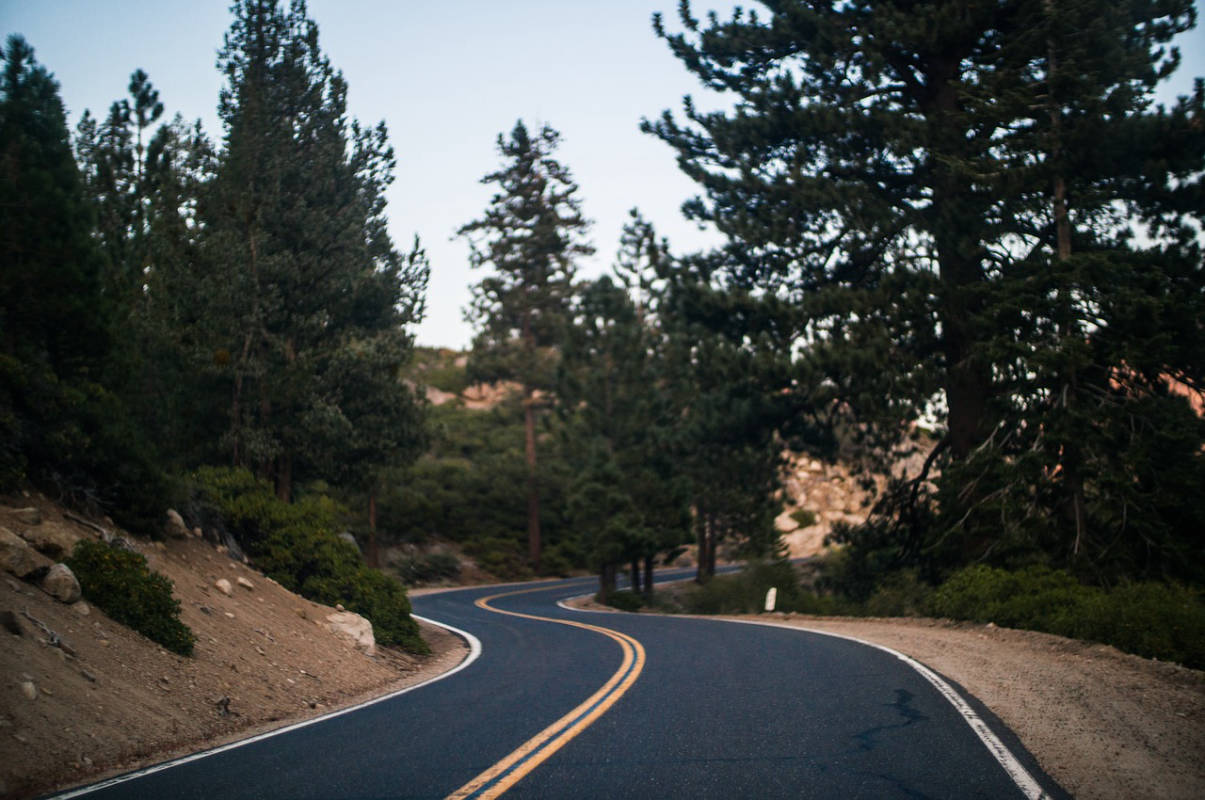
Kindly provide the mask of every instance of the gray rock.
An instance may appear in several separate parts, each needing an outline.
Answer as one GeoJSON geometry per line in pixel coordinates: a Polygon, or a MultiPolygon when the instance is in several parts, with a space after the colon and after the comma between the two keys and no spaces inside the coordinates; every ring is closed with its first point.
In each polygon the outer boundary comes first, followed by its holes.
{"type": "Polygon", "coordinates": [[[77,542],[83,537],[70,526],[56,522],[50,521],[35,528],[25,530],[21,532],[22,537],[32,545],[37,551],[50,558],[56,560],[64,558],[71,554],[77,542]]]}
{"type": "Polygon", "coordinates": [[[353,612],[342,612],[326,615],[327,626],[330,631],[338,636],[347,640],[357,648],[369,656],[376,653],[375,642],[371,622],[362,616],[353,612]]]}
{"type": "Polygon", "coordinates": [[[165,532],[168,537],[175,538],[185,538],[191,535],[191,532],[184,522],[180,514],[174,509],[167,509],[166,516],[165,532]]]}
{"type": "Polygon", "coordinates": [[[40,572],[44,573],[54,562],[34,550],[27,541],[6,528],[0,527],[0,568],[20,578],[25,578],[35,576],[40,572]]]}
{"type": "Polygon", "coordinates": [[[70,605],[80,600],[82,594],[80,585],[76,577],[68,566],[62,563],[52,565],[43,579],[41,585],[46,592],[62,602],[70,605]]]}

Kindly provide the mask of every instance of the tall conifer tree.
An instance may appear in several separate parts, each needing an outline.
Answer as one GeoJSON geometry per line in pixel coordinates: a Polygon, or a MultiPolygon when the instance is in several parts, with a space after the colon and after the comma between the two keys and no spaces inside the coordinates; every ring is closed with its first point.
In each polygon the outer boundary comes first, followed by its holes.
{"type": "Polygon", "coordinates": [[[279,496],[288,500],[298,473],[331,479],[341,472],[360,439],[356,430],[382,413],[411,418],[417,411],[412,396],[395,380],[397,367],[412,346],[403,326],[420,318],[428,264],[418,248],[407,258],[396,252],[385,227],[383,192],[391,180],[394,158],[383,124],[366,130],[346,117],[346,83],[319,48],[317,25],[308,17],[305,2],[294,0],[283,10],[276,0],[241,0],[233,6],[234,19],[218,59],[227,80],[219,105],[226,135],[211,190],[206,195],[202,214],[207,224],[206,257],[211,269],[211,308],[220,322],[212,351],[229,378],[229,427],[226,442],[235,463],[250,465],[274,479],[279,496]],[[373,385],[383,392],[372,397],[349,398],[335,376],[362,370],[359,386],[373,385]]]}
{"type": "MultiPolygon", "coordinates": [[[[683,123],[669,113],[644,127],[676,148],[681,166],[706,193],[686,207],[692,217],[713,222],[732,241],[718,260],[712,283],[749,300],[751,332],[777,328],[798,377],[792,384],[871,424],[849,430],[880,433],[879,453],[930,407],[944,413],[946,431],[935,455],[943,467],[942,517],[927,534],[915,504],[928,484],[923,474],[880,509],[890,520],[886,564],[1017,557],[1037,547],[1063,560],[1095,525],[1097,554],[1116,553],[1107,542],[1148,526],[1127,522],[1124,472],[1149,471],[1135,462],[1110,466],[1103,438],[1091,454],[1081,449],[1098,423],[1125,405],[1110,383],[1120,361],[1144,360],[1140,384],[1157,388],[1160,369],[1185,377],[1199,374],[1199,360],[1167,342],[1200,340],[1200,325],[1184,325],[1184,311],[1199,307],[1200,254],[1179,231],[1200,208],[1201,102],[1189,101],[1170,112],[1151,112],[1150,92],[1177,60],[1161,46],[1194,23],[1192,3],[1107,3],[1090,0],[1015,0],[990,4],[873,2],[764,2],[768,15],[739,10],[729,19],[695,20],[688,2],[681,3],[682,33],[669,33],[658,16],[653,25],[687,67],[710,88],[736,96],[735,111],[701,112],[688,100],[683,123]],[[1162,254],[1135,252],[1120,207],[1165,235],[1162,254]],[[1157,309],[1158,324],[1137,328],[1123,310],[1136,301],[1157,309]],[[1041,459],[1015,448],[1037,436],[1041,459]],[[1055,495],[1065,514],[1049,514],[1055,495]],[[1065,525],[1033,524],[1063,516],[1065,525]]],[[[1131,457],[1144,449],[1129,439],[1131,457]]]]}
{"type": "Polygon", "coordinates": [[[551,390],[555,380],[556,347],[564,335],[576,258],[594,252],[584,239],[589,224],[581,212],[578,190],[568,169],[553,157],[560,135],[547,125],[533,136],[519,120],[508,139],[499,134],[497,145],[506,165],[481,180],[499,187],[483,217],[461,227],[460,234],[471,241],[473,267],[492,267],[494,272],[476,285],[468,318],[480,327],[468,369],[477,380],[514,380],[521,384],[525,414],[525,446],[528,469],[528,529],[530,562],[538,570],[541,551],[536,429],[537,392],[551,390]]]}

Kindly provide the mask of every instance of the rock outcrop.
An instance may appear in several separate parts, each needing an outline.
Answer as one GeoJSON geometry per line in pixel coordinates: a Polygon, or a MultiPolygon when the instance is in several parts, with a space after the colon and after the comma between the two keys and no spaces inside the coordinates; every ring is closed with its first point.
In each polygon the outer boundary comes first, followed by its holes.
{"type": "Polygon", "coordinates": [[[356,647],[368,655],[374,655],[376,651],[375,640],[370,621],[364,617],[353,612],[342,611],[326,616],[328,629],[333,633],[348,640],[356,647]]]}
{"type": "Polygon", "coordinates": [[[39,573],[44,574],[55,563],[34,549],[26,540],[5,527],[0,527],[0,568],[22,579],[34,577],[39,573]]]}

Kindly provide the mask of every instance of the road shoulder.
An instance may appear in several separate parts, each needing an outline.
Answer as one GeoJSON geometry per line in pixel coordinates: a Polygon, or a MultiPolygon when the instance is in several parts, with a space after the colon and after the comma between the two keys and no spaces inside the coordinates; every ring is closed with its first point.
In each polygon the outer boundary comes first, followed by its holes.
{"type": "MultiPolygon", "coordinates": [[[[1113,648],[1047,634],[966,623],[923,619],[856,619],[773,613],[722,617],[747,621],[757,620],[844,635],[891,648],[912,657],[963,687],[1010,728],[1049,775],[1076,797],[1121,800],[1141,796],[1193,800],[1205,795],[1205,672],[1125,654],[1113,648]]],[[[570,602],[577,608],[602,610],[587,597],[570,602]]]]}

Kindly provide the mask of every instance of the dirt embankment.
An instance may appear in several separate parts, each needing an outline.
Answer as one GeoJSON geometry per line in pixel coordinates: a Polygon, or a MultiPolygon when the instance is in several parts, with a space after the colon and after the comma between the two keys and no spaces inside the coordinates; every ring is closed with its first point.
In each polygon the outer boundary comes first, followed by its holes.
{"type": "MultiPolygon", "coordinates": [[[[156,543],[131,539],[153,568],[170,578],[182,607],[181,618],[198,637],[193,657],[178,657],[112,620],[85,601],[67,605],[53,598],[34,583],[5,574],[0,578],[0,612],[11,612],[22,632],[0,631],[0,797],[22,797],[81,783],[310,717],[432,677],[454,667],[468,652],[462,640],[440,629],[424,625],[423,634],[434,654],[419,658],[381,647],[370,657],[327,627],[333,609],[302,599],[196,537],[156,543]],[[232,587],[229,596],[215,585],[223,577],[232,587]],[[61,638],[62,646],[53,646],[51,632],[61,638]]],[[[94,537],[94,532],[69,520],[53,505],[37,497],[24,499],[43,517],[36,530],[94,537]]],[[[0,507],[0,526],[32,534],[13,509],[0,507]]]]}

